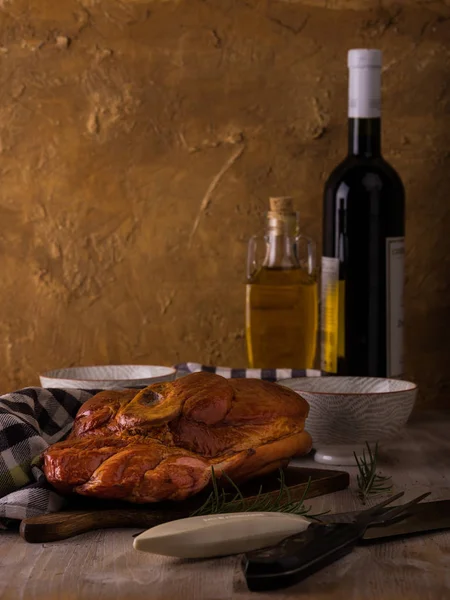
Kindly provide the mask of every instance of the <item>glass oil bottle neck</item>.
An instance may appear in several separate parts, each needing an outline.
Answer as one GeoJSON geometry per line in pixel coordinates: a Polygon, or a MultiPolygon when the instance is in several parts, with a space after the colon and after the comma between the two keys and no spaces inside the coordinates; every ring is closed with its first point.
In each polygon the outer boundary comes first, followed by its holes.
{"type": "Polygon", "coordinates": [[[270,211],[268,214],[266,232],[266,255],[263,264],[264,267],[283,269],[297,268],[300,266],[296,249],[296,237],[298,234],[298,222],[296,213],[291,213],[283,214],[270,211]]]}

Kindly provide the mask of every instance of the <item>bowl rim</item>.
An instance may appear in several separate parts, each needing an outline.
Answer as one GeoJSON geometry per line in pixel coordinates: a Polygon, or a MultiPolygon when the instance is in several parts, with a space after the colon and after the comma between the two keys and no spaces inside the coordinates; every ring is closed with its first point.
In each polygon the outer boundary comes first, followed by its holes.
{"type": "Polygon", "coordinates": [[[313,394],[316,395],[329,395],[352,396],[379,396],[383,394],[396,394],[415,391],[419,388],[416,383],[410,381],[393,378],[373,377],[345,376],[326,376],[322,379],[338,379],[357,380],[388,381],[402,382],[411,386],[406,389],[401,390],[383,391],[357,392],[319,391],[295,389],[285,384],[294,381],[300,381],[304,379],[310,380],[310,378],[305,378],[301,377],[282,380],[277,381],[279,384],[289,388],[298,393],[300,392],[313,394]]]}
{"type": "Polygon", "coordinates": [[[90,365],[57,369],[56,369],[40,374],[40,378],[72,381],[76,382],[83,381],[96,382],[119,381],[145,381],[149,379],[155,379],[176,374],[176,368],[163,365],[151,365],[124,364],[120,365],[90,365]],[[92,379],[88,377],[78,377],[76,378],[59,375],[55,375],[55,373],[65,370],[69,371],[79,369],[101,368],[104,367],[111,367],[115,368],[128,367],[155,367],[167,369],[167,373],[158,375],[136,378],[118,378],[116,379],[112,378],[92,379]]]}

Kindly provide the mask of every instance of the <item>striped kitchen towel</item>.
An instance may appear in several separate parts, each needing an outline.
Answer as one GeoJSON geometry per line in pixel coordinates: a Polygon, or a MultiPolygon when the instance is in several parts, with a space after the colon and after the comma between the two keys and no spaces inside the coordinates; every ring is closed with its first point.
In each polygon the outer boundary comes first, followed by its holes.
{"type": "MultiPolygon", "coordinates": [[[[63,507],[65,499],[54,491],[46,480],[39,461],[40,456],[47,447],[63,439],[70,431],[76,414],[82,403],[92,397],[98,390],[87,391],[79,390],[46,389],[35,387],[29,387],[0,397],[0,527],[5,527],[10,519],[16,520],[57,511],[63,507]]],[[[276,381],[292,377],[311,376],[321,376],[320,371],[310,370],[272,369],[237,369],[207,366],[196,363],[184,363],[177,366],[177,378],[193,372],[204,371],[214,372],[227,378],[238,377],[256,377],[271,381],[276,381]]]]}

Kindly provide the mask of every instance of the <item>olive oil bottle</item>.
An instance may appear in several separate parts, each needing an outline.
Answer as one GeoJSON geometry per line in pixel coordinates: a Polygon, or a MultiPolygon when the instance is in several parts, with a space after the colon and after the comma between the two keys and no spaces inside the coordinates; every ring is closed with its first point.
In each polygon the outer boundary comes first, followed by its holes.
{"type": "Polygon", "coordinates": [[[317,275],[315,265],[315,246],[312,241],[299,233],[299,220],[290,197],[271,198],[265,234],[252,237],[249,241],[246,294],[246,337],[249,367],[258,368],[278,368],[307,369],[314,368],[316,353],[318,318],[318,306],[317,275]],[[258,254],[264,255],[263,261],[258,261],[258,254]]]}

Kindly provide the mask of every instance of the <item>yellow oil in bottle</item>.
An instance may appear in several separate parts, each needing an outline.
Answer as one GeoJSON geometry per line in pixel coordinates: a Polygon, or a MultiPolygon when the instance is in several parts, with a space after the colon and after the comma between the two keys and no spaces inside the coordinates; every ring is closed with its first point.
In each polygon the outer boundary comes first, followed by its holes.
{"type": "Polygon", "coordinates": [[[249,243],[246,295],[246,339],[249,366],[255,368],[271,368],[311,369],[315,367],[318,324],[318,292],[317,275],[314,262],[315,251],[313,241],[298,233],[298,216],[293,207],[292,197],[271,198],[264,236],[253,236],[249,243]],[[264,258],[258,267],[258,244],[264,251],[264,258]],[[307,254],[302,256],[301,247],[306,240],[307,254]]]}
{"type": "Polygon", "coordinates": [[[286,368],[309,369],[314,368],[316,353],[318,318],[317,274],[309,274],[301,268],[264,267],[263,265],[255,274],[246,287],[246,332],[249,366],[257,368],[286,368]]]}

